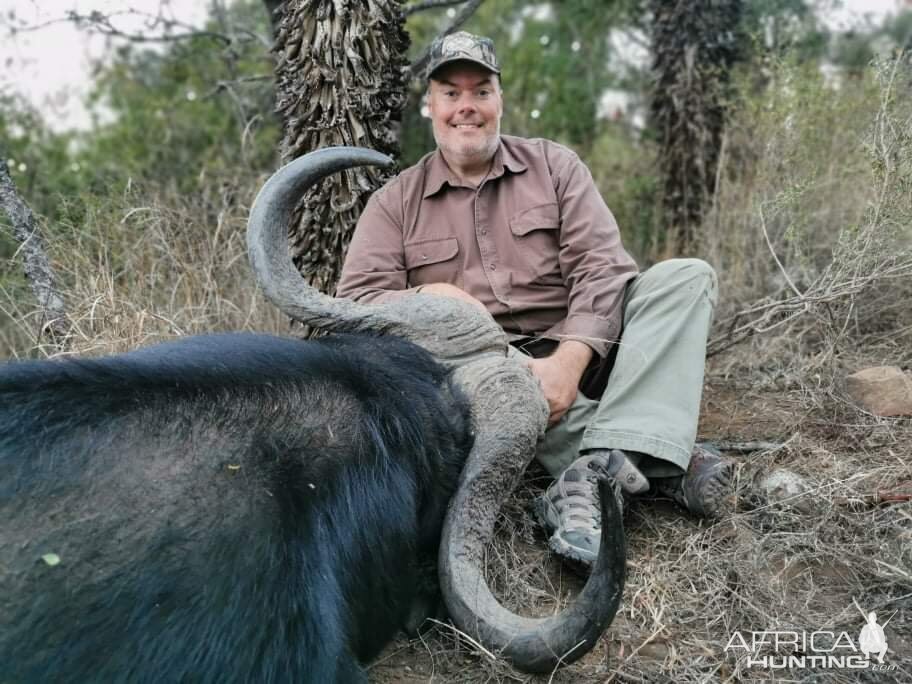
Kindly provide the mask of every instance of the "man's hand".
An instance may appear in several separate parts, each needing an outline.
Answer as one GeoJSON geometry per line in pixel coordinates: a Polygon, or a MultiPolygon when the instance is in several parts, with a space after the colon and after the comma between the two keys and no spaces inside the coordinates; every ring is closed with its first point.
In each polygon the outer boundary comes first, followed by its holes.
{"type": "Polygon", "coordinates": [[[484,311],[487,311],[486,307],[478,300],[469,294],[457,287],[447,283],[434,283],[420,286],[420,294],[431,294],[455,298],[473,305],[484,311]]]}
{"type": "Polygon", "coordinates": [[[537,359],[533,358],[525,361],[539,381],[548,404],[550,413],[549,426],[557,423],[573,403],[577,395],[579,382],[594,352],[587,344],[573,340],[566,340],[560,344],[553,354],[547,357],[537,359]]]}

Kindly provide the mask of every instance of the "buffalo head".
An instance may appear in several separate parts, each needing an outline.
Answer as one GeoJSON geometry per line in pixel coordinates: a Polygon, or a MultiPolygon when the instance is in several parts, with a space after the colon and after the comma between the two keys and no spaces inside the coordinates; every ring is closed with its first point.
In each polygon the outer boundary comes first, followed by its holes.
{"type": "Polygon", "coordinates": [[[560,663],[575,660],[590,650],[616,613],[622,593],[626,554],[621,515],[614,498],[600,482],[603,526],[600,555],[583,590],[566,609],[549,618],[524,618],[504,608],[492,594],[483,575],[483,551],[490,540],[505,492],[512,491],[533,456],[536,442],[546,427],[548,409],[537,382],[525,366],[507,357],[507,338],[491,316],[470,305],[450,298],[422,294],[397,299],[387,304],[363,305],[349,300],[327,296],[308,286],[296,269],[289,254],[287,233],[296,203],[309,187],[328,174],[365,164],[387,166],[393,162],[385,156],[362,148],[338,147],[313,152],[284,166],[267,181],[252,206],[248,229],[248,248],[253,269],[268,298],[288,316],[320,330],[342,332],[382,332],[401,336],[427,349],[442,363],[454,369],[454,377],[472,404],[475,444],[446,517],[440,551],[440,579],[445,602],[455,625],[490,649],[502,653],[519,668],[528,671],[548,671],[560,663]]]}

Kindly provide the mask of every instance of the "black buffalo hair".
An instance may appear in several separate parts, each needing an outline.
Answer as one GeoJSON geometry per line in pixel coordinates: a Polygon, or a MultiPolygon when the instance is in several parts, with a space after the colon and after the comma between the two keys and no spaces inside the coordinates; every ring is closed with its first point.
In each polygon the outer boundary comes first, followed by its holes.
{"type": "Polygon", "coordinates": [[[255,334],[227,334],[188,338],[110,357],[14,362],[0,367],[0,682],[366,682],[361,664],[373,658],[405,621],[416,591],[416,557],[436,552],[443,515],[472,442],[468,403],[450,383],[450,374],[417,345],[389,336],[338,335],[308,342],[255,334]]]}

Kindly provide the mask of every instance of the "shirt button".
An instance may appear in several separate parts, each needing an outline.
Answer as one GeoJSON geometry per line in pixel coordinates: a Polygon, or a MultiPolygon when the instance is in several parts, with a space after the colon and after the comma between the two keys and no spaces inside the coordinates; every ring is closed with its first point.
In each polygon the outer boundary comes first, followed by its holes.
{"type": "Polygon", "coordinates": [[[427,258],[428,258],[426,254],[422,254],[421,257],[423,260],[427,260],[427,258]]]}
{"type": "Polygon", "coordinates": [[[496,270],[496,264],[491,264],[490,266],[490,270],[496,270]]]}
{"type": "Polygon", "coordinates": [[[485,235],[487,234],[487,230],[485,229],[483,229],[480,231],[481,235],[485,235]]]}

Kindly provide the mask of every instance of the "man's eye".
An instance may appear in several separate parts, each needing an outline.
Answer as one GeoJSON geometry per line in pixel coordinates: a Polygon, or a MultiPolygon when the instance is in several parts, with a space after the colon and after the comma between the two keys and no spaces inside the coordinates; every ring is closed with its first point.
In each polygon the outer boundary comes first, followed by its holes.
{"type": "Polygon", "coordinates": [[[486,89],[481,89],[483,90],[478,91],[479,96],[483,97],[487,97],[489,96],[491,91],[486,89]]]}

